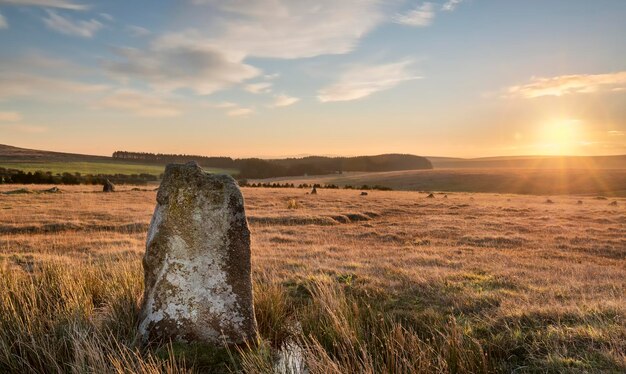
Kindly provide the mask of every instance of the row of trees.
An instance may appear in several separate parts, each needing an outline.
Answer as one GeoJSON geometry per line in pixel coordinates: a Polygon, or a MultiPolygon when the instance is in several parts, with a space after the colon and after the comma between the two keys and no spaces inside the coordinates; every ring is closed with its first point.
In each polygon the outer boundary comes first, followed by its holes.
{"type": "Polygon", "coordinates": [[[275,182],[271,183],[249,183],[244,179],[237,182],[242,187],[265,188],[293,188],[308,189],[313,188],[334,189],[338,189],[342,188],[344,189],[367,190],[373,190],[388,191],[393,190],[389,187],[378,185],[371,186],[367,185],[356,186],[348,185],[344,185],[343,187],[333,184],[308,184],[304,183],[296,186],[294,183],[279,183],[275,182]]]}
{"type": "Polygon", "coordinates": [[[107,179],[116,184],[127,184],[144,185],[150,182],[157,181],[159,177],[149,174],[133,174],[129,175],[119,174],[114,174],[110,175],[104,174],[95,175],[89,174],[71,173],[67,173],[54,174],[50,172],[25,172],[21,170],[13,169],[0,168],[0,184],[64,184],[68,185],[85,184],[103,184],[107,179]]]}
{"type": "Polygon", "coordinates": [[[368,172],[423,169],[432,169],[432,165],[428,159],[419,156],[403,154],[392,154],[372,156],[344,157],[323,157],[315,156],[300,158],[292,158],[268,160],[256,158],[233,159],[228,157],[212,157],[177,154],[157,154],[142,152],[117,151],[113,153],[113,158],[132,161],[163,164],[172,163],[182,163],[193,161],[204,167],[232,169],[237,169],[239,178],[251,178],[258,179],[291,176],[316,175],[339,173],[346,171],[355,171],[368,172]]]}

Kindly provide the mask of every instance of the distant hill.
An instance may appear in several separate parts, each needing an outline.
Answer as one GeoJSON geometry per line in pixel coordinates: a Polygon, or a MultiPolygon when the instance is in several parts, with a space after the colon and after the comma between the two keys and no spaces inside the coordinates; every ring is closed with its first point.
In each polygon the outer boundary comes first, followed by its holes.
{"type": "Polygon", "coordinates": [[[112,157],[67,153],[28,149],[0,144],[0,162],[99,162],[112,162],[112,157]]]}
{"type": "Polygon", "coordinates": [[[432,169],[432,165],[428,159],[419,156],[403,154],[390,154],[370,156],[344,157],[333,157],[311,156],[299,158],[272,159],[268,160],[253,158],[234,159],[229,157],[211,157],[194,155],[160,154],[141,152],[115,151],[112,157],[86,155],[26,149],[0,144],[0,167],[22,170],[26,172],[42,171],[55,173],[76,172],[91,174],[124,174],[126,169],[136,174],[145,173],[157,175],[162,171],[161,167],[169,163],[195,161],[205,168],[229,173],[242,178],[267,178],[292,176],[334,174],[352,171],[369,172],[432,169]]]}
{"type": "Polygon", "coordinates": [[[626,155],[617,155],[615,156],[510,156],[496,157],[474,158],[469,159],[445,157],[427,157],[431,162],[435,169],[461,168],[468,169],[480,169],[484,168],[489,169],[497,168],[512,169],[622,169],[626,168],[626,155]]]}

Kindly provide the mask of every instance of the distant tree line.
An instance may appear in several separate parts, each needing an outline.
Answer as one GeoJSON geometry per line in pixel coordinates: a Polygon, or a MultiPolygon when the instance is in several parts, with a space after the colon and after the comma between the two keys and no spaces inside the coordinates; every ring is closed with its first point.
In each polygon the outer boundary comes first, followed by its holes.
{"type": "Polygon", "coordinates": [[[308,184],[304,183],[296,186],[294,183],[283,183],[283,184],[274,182],[272,183],[264,182],[266,183],[250,183],[244,179],[238,181],[239,186],[243,187],[264,188],[294,188],[307,189],[311,188],[334,189],[338,189],[342,188],[344,189],[367,190],[371,190],[390,191],[393,189],[385,186],[377,185],[371,186],[367,185],[355,186],[349,185],[345,185],[341,187],[337,185],[333,184],[308,184]]]}
{"type": "Polygon", "coordinates": [[[432,165],[428,159],[419,156],[404,154],[391,154],[372,156],[344,157],[328,157],[314,156],[299,158],[293,158],[266,160],[257,158],[234,159],[227,157],[213,157],[177,154],[158,154],[142,152],[115,151],[112,156],[117,159],[160,164],[175,163],[182,163],[193,161],[204,167],[231,169],[238,169],[238,177],[258,179],[280,177],[311,175],[319,175],[339,173],[347,171],[355,171],[368,172],[406,170],[425,169],[432,169],[432,165]]]}
{"type": "Polygon", "coordinates": [[[63,184],[67,185],[86,184],[103,184],[107,179],[116,184],[125,184],[142,185],[159,180],[156,175],[148,174],[133,174],[129,175],[119,174],[100,174],[96,175],[76,173],[67,173],[54,174],[50,172],[44,172],[40,171],[32,172],[26,172],[16,169],[8,169],[0,167],[0,184],[63,184]]]}

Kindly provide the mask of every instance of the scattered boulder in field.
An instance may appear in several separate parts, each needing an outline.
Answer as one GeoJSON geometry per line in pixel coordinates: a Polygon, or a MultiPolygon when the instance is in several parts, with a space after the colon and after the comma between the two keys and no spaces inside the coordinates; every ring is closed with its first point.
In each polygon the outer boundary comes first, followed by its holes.
{"type": "Polygon", "coordinates": [[[363,191],[360,193],[360,196],[366,196],[369,194],[367,192],[363,191]]]}
{"type": "Polygon", "coordinates": [[[582,200],[578,200],[577,203],[577,205],[582,205],[583,203],[583,201],[582,200]]]}
{"type": "Polygon", "coordinates": [[[434,194],[432,193],[431,193],[425,198],[435,198],[434,194]]]}
{"type": "Polygon", "coordinates": [[[310,194],[317,194],[317,191],[316,187],[313,187],[312,192],[311,190],[310,194]]]}
{"type": "Polygon", "coordinates": [[[139,321],[139,334],[143,343],[175,341],[180,342],[197,342],[215,344],[237,344],[254,343],[257,337],[257,326],[254,313],[251,277],[250,246],[250,235],[245,214],[243,197],[236,182],[231,176],[205,173],[195,162],[167,165],[157,196],[157,203],[148,232],[144,261],[145,290],[139,321]]]}
{"type": "Polygon", "coordinates": [[[44,190],[41,192],[48,193],[60,193],[60,189],[58,187],[54,186],[54,187],[44,190]]]}
{"type": "Polygon", "coordinates": [[[34,192],[26,188],[22,188],[20,189],[13,190],[9,191],[3,193],[7,195],[22,194],[31,194],[34,192]]]}
{"type": "Polygon", "coordinates": [[[550,200],[552,199],[548,199],[544,202],[547,204],[554,204],[554,201],[550,200]]]}
{"type": "Polygon", "coordinates": [[[106,179],[103,186],[103,192],[115,192],[115,185],[107,179],[106,179]]]}
{"type": "Polygon", "coordinates": [[[448,195],[446,194],[442,197],[445,199],[449,198],[448,197],[448,195]]]}
{"type": "Polygon", "coordinates": [[[613,206],[617,206],[618,204],[618,202],[617,201],[613,201],[608,205],[613,206]]]}

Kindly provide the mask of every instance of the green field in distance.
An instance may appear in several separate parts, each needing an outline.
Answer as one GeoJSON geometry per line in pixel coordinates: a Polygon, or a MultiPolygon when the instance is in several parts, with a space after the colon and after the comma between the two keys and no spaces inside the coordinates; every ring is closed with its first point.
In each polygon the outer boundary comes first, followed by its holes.
{"type": "MultiPolygon", "coordinates": [[[[61,174],[65,172],[71,173],[90,174],[94,175],[103,174],[107,175],[120,174],[128,175],[144,173],[159,176],[164,170],[165,166],[130,163],[106,162],[0,162],[0,167],[21,170],[25,172],[34,172],[39,171],[46,172],[50,172],[54,174],[61,174]]],[[[228,169],[204,168],[205,171],[212,173],[235,174],[237,170],[228,169]]]]}

